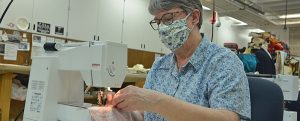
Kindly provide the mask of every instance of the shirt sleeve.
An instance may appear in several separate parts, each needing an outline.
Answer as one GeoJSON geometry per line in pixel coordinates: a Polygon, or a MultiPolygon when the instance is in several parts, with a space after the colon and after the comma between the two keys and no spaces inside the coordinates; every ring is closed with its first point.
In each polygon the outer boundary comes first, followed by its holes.
{"type": "Polygon", "coordinates": [[[148,74],[143,88],[148,89],[152,89],[153,85],[153,81],[150,80],[152,80],[150,75],[154,75],[151,73],[153,73],[151,69],[148,74]]]}
{"type": "Polygon", "coordinates": [[[241,62],[236,55],[230,52],[217,57],[216,58],[212,63],[214,63],[209,77],[211,77],[210,81],[208,83],[208,94],[210,107],[216,109],[223,109],[231,111],[236,113],[239,114],[240,118],[246,120],[250,119],[251,115],[250,96],[248,81],[241,62]]]}

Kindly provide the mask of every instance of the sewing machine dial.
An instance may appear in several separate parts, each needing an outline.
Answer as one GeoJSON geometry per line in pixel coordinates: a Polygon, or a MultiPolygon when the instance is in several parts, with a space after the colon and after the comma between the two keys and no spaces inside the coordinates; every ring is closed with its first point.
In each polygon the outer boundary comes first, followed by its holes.
{"type": "Polygon", "coordinates": [[[114,61],[111,61],[113,62],[109,65],[108,66],[106,69],[108,73],[111,77],[114,77],[115,75],[115,70],[116,72],[115,65],[114,61]]]}

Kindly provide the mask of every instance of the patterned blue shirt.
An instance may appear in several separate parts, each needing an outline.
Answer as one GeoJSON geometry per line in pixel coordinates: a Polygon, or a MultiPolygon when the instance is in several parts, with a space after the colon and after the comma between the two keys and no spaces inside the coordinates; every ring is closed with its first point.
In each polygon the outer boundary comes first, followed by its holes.
{"type": "MultiPolygon", "coordinates": [[[[240,115],[240,119],[249,119],[251,116],[250,99],[250,95],[248,81],[241,62],[235,54],[228,49],[224,48],[212,43],[205,37],[204,37],[187,64],[179,72],[176,66],[176,61],[173,52],[161,58],[156,59],[148,75],[144,88],[155,90],[193,104],[216,109],[224,109],[235,112],[240,115]]],[[[152,112],[145,112],[144,117],[145,121],[166,121],[163,117],[156,113],[152,112]]]]}

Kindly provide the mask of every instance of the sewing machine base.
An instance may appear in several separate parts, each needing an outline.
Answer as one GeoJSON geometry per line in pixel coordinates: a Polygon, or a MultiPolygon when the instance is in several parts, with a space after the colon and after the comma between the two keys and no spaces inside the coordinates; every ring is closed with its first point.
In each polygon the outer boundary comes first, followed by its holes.
{"type": "Polygon", "coordinates": [[[87,108],[88,107],[79,107],[71,106],[67,105],[59,104],[59,107],[57,115],[57,121],[92,121],[91,118],[90,114],[87,108]]]}

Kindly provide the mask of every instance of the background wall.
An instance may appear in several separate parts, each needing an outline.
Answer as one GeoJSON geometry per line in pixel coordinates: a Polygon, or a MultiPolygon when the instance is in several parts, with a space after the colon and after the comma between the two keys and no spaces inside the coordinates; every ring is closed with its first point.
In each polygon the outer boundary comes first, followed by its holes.
{"type": "Polygon", "coordinates": [[[289,34],[289,32],[290,34],[289,29],[285,30],[283,29],[283,25],[282,27],[271,28],[267,28],[266,31],[270,32],[275,35],[276,35],[277,38],[282,41],[289,43],[289,38],[290,40],[289,34]]]}
{"type": "MultiPolygon", "coordinates": [[[[249,33],[250,32],[255,31],[254,29],[250,29],[244,28],[241,26],[235,26],[233,21],[229,19],[226,17],[220,17],[219,19],[221,23],[221,26],[219,27],[214,27],[214,35],[213,42],[223,47],[224,43],[237,43],[240,49],[241,48],[247,46],[247,44],[251,39],[251,37],[248,37],[249,33]]],[[[204,11],[203,21],[203,25],[201,29],[201,32],[204,32],[206,36],[208,36],[209,39],[211,39],[212,29],[212,27],[210,23],[211,13],[210,11],[204,11]]]]}
{"type": "MultiPolygon", "coordinates": [[[[219,27],[214,27],[214,37],[213,42],[223,47],[224,43],[237,43],[239,47],[239,48],[246,47],[247,47],[249,41],[250,42],[251,41],[251,37],[249,37],[249,33],[252,32],[262,32],[264,31],[256,28],[253,28],[242,26],[235,25],[233,21],[227,17],[220,17],[219,19],[221,22],[221,26],[219,27]]],[[[211,39],[212,27],[210,23],[211,13],[211,11],[204,11],[203,20],[203,24],[201,30],[201,32],[205,33],[206,36],[210,39],[211,39]]],[[[273,34],[274,34],[280,39],[278,40],[284,41],[288,43],[289,37],[289,30],[285,31],[281,28],[265,28],[265,31],[270,32],[273,34]]]]}
{"type": "Polygon", "coordinates": [[[300,60],[300,49],[299,51],[300,45],[300,33],[299,35],[300,31],[300,28],[298,28],[294,27],[296,28],[291,28],[290,31],[290,40],[289,42],[290,46],[291,54],[294,55],[298,56],[300,60]]]}
{"type": "MultiPolygon", "coordinates": [[[[102,1],[97,2],[89,1],[92,3],[81,5],[88,2],[81,2],[77,0],[71,0],[70,5],[72,9],[68,10],[63,10],[66,12],[57,11],[56,14],[66,13],[68,12],[71,19],[61,21],[69,21],[69,29],[67,29],[68,36],[66,38],[78,40],[91,40],[97,36],[104,40],[115,40],[120,43],[119,38],[125,43],[128,44],[128,48],[134,49],[153,52],[163,53],[167,53],[169,52],[160,41],[158,37],[158,32],[151,29],[148,22],[154,17],[149,14],[147,8],[149,0],[128,0],[124,3],[117,0],[109,0],[112,2],[102,1]],[[97,5],[98,3],[103,10],[102,11],[106,10],[106,6],[102,5],[107,5],[124,4],[124,11],[120,7],[114,8],[107,8],[112,12],[117,13],[112,16],[109,14],[101,13],[97,5]],[[77,6],[85,7],[91,4],[97,4],[93,7],[98,10],[91,9],[96,14],[89,17],[82,17],[85,18],[89,18],[90,19],[81,19],[83,14],[90,15],[89,11],[83,11],[77,6]],[[117,28],[123,28],[122,32],[118,31],[114,31],[116,27],[117,28]],[[79,24],[86,27],[85,28],[77,29],[79,24]],[[95,23],[86,20],[93,20],[95,19],[99,19],[99,21],[95,21],[95,23]],[[72,16],[74,13],[78,18],[73,18],[72,16]],[[78,14],[77,10],[83,13],[78,14]],[[95,25],[102,26],[100,27],[95,27],[95,25]],[[83,38],[78,38],[77,34],[78,35],[83,38]],[[81,21],[73,21],[77,19],[81,21]],[[124,12],[124,16],[121,14],[124,12]],[[117,26],[111,26],[113,25],[119,25],[117,26]],[[110,24],[106,23],[110,22],[110,24]],[[90,23],[92,24],[85,24],[90,23]]],[[[248,28],[244,26],[236,26],[232,20],[225,17],[220,17],[221,25],[219,28],[215,27],[214,32],[214,37],[213,42],[214,42],[222,46],[226,42],[238,43],[240,49],[241,48],[247,46],[247,44],[252,38],[248,36],[250,32],[262,32],[252,28],[248,28]]],[[[28,0],[29,2],[25,5],[21,4],[23,3],[16,4],[21,1],[14,1],[15,7],[11,6],[10,10],[6,16],[6,20],[16,20],[8,18],[17,18],[22,14],[34,16],[30,18],[36,19],[36,16],[32,13],[36,13],[35,9],[29,7],[20,11],[13,11],[14,9],[19,8],[24,6],[29,6],[33,3],[38,1],[28,0]],[[23,12],[21,12],[25,10],[30,12],[23,12]],[[19,12],[19,14],[15,14],[19,12]]],[[[211,15],[211,11],[203,11],[203,24],[201,30],[209,39],[211,38],[212,30],[210,22],[211,15]]],[[[289,40],[289,31],[284,31],[281,26],[280,28],[262,28],[277,35],[280,40],[285,41],[289,40]]],[[[9,2],[9,0],[0,0],[0,12],[1,14],[5,8],[1,6],[6,6],[9,2]]],[[[58,18],[49,14],[48,18],[58,18]]],[[[65,22],[59,24],[48,22],[54,25],[59,25],[65,23],[65,22]]],[[[51,5],[55,7],[55,3],[59,4],[58,0],[51,5]]],[[[36,32],[33,30],[27,30],[30,32],[36,32]]],[[[42,2],[37,2],[43,5],[42,2]]],[[[47,9],[53,8],[52,6],[47,9]]],[[[32,23],[36,23],[34,20],[32,23]]],[[[62,16],[67,16],[65,15],[59,15],[62,16]]],[[[56,36],[55,34],[52,36],[56,36]]],[[[37,6],[30,6],[35,7],[37,6]]]]}

